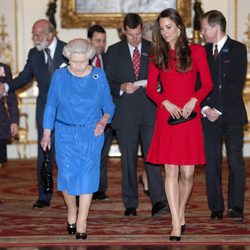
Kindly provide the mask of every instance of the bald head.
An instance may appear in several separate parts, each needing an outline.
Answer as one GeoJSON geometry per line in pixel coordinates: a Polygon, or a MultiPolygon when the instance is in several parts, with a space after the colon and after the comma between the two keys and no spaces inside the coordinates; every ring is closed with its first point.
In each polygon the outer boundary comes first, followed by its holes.
{"type": "Polygon", "coordinates": [[[52,42],[55,35],[55,30],[53,26],[48,20],[44,19],[40,19],[34,23],[32,30],[32,38],[34,45],[38,50],[42,50],[48,47],[51,43],[52,42]]]}

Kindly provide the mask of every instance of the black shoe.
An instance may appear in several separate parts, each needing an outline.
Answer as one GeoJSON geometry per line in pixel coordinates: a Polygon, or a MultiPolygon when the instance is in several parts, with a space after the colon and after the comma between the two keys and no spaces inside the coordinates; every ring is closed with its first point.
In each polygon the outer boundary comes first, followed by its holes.
{"type": "Polygon", "coordinates": [[[127,207],[124,213],[125,216],[137,216],[136,208],[134,207],[129,207],[128,209],[127,207]]]}
{"type": "Polygon", "coordinates": [[[158,201],[160,202],[157,202],[153,205],[152,210],[151,212],[153,217],[159,216],[160,214],[169,213],[170,211],[169,206],[167,206],[164,202],[158,201]]]}
{"type": "Polygon", "coordinates": [[[40,208],[49,207],[50,205],[50,203],[45,201],[41,200],[38,199],[33,205],[33,208],[40,208]]]}
{"type": "Polygon", "coordinates": [[[87,233],[79,233],[77,232],[75,236],[77,240],[78,239],[85,239],[83,240],[87,239],[87,233]]]}
{"type": "Polygon", "coordinates": [[[101,191],[96,191],[98,192],[93,193],[93,200],[109,200],[110,198],[111,197],[107,196],[105,192],[101,191]]]}
{"type": "Polygon", "coordinates": [[[144,193],[149,196],[149,190],[145,189],[145,186],[143,180],[143,175],[140,175],[139,180],[139,182],[142,186],[144,193]]]}
{"type": "Polygon", "coordinates": [[[243,214],[242,210],[236,207],[235,208],[229,209],[228,210],[228,215],[231,219],[232,217],[234,221],[239,222],[243,222],[243,214]]]}
{"type": "Polygon", "coordinates": [[[181,239],[181,237],[179,236],[171,236],[169,237],[170,241],[180,241],[181,239]]]}
{"type": "Polygon", "coordinates": [[[186,230],[186,228],[185,224],[183,225],[181,225],[181,234],[184,234],[186,230]]]}
{"type": "Polygon", "coordinates": [[[210,218],[213,219],[222,219],[223,217],[223,212],[222,211],[218,211],[216,212],[212,212],[210,218]]]}
{"type": "Polygon", "coordinates": [[[76,223],[71,224],[67,223],[67,230],[69,234],[75,234],[76,232],[76,223]]]}

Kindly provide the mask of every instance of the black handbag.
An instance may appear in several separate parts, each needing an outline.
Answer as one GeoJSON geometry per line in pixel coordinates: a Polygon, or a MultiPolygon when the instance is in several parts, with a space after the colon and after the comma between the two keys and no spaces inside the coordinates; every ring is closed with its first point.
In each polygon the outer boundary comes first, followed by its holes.
{"type": "Polygon", "coordinates": [[[193,119],[197,116],[197,112],[193,111],[190,115],[189,117],[185,118],[181,116],[180,118],[176,119],[174,119],[171,115],[167,120],[168,124],[172,125],[176,125],[181,123],[189,121],[193,119]]]}
{"type": "Polygon", "coordinates": [[[43,157],[44,157],[40,174],[41,179],[41,183],[45,193],[52,193],[53,191],[53,178],[52,174],[49,169],[49,160],[50,152],[47,148],[46,151],[43,151],[43,157]]]}

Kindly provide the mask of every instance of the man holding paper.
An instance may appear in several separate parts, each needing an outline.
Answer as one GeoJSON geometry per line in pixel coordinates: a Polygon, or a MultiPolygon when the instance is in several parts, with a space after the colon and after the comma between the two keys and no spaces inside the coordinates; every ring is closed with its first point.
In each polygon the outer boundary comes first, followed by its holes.
{"type": "MultiPolygon", "coordinates": [[[[142,21],[140,16],[134,13],[130,13],[125,16],[123,24],[125,32],[126,40],[118,42],[108,48],[106,59],[106,72],[115,104],[116,104],[116,109],[112,124],[115,130],[120,148],[122,161],[122,198],[125,209],[124,216],[137,216],[138,198],[137,165],[137,155],[139,142],[141,143],[141,147],[144,159],[146,158],[153,134],[154,128],[156,108],[152,101],[147,98],[145,88],[147,81],[149,55],[151,43],[142,38],[142,21]]],[[[149,190],[152,206],[152,217],[161,213],[169,211],[167,206],[165,193],[160,168],[147,163],[145,163],[145,171],[146,169],[149,185],[149,190]]]]}

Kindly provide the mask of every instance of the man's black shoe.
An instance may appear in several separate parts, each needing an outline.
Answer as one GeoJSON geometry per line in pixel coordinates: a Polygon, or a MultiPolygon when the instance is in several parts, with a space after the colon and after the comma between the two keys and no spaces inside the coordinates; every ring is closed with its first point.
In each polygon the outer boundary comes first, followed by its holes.
{"type": "Polygon", "coordinates": [[[151,212],[153,217],[156,217],[160,215],[161,214],[169,213],[170,211],[168,204],[167,206],[164,202],[158,201],[160,202],[157,202],[153,205],[152,210],[151,212]]]}
{"type": "Polygon", "coordinates": [[[124,213],[125,216],[136,216],[137,215],[136,208],[134,207],[129,207],[128,209],[127,207],[124,213]]]}
{"type": "Polygon", "coordinates": [[[107,196],[105,192],[101,191],[96,191],[98,192],[93,193],[93,200],[109,200],[110,198],[111,197],[107,196]]]}
{"type": "Polygon", "coordinates": [[[210,218],[213,219],[222,219],[223,217],[223,212],[222,211],[218,211],[216,212],[212,212],[210,218]]]}
{"type": "Polygon", "coordinates": [[[50,205],[50,203],[45,201],[41,200],[38,199],[33,205],[33,208],[40,208],[49,207],[50,205]]]}
{"type": "Polygon", "coordinates": [[[237,208],[231,208],[233,209],[228,209],[228,215],[231,219],[232,217],[234,221],[239,222],[243,222],[243,213],[241,209],[237,208]]]}

